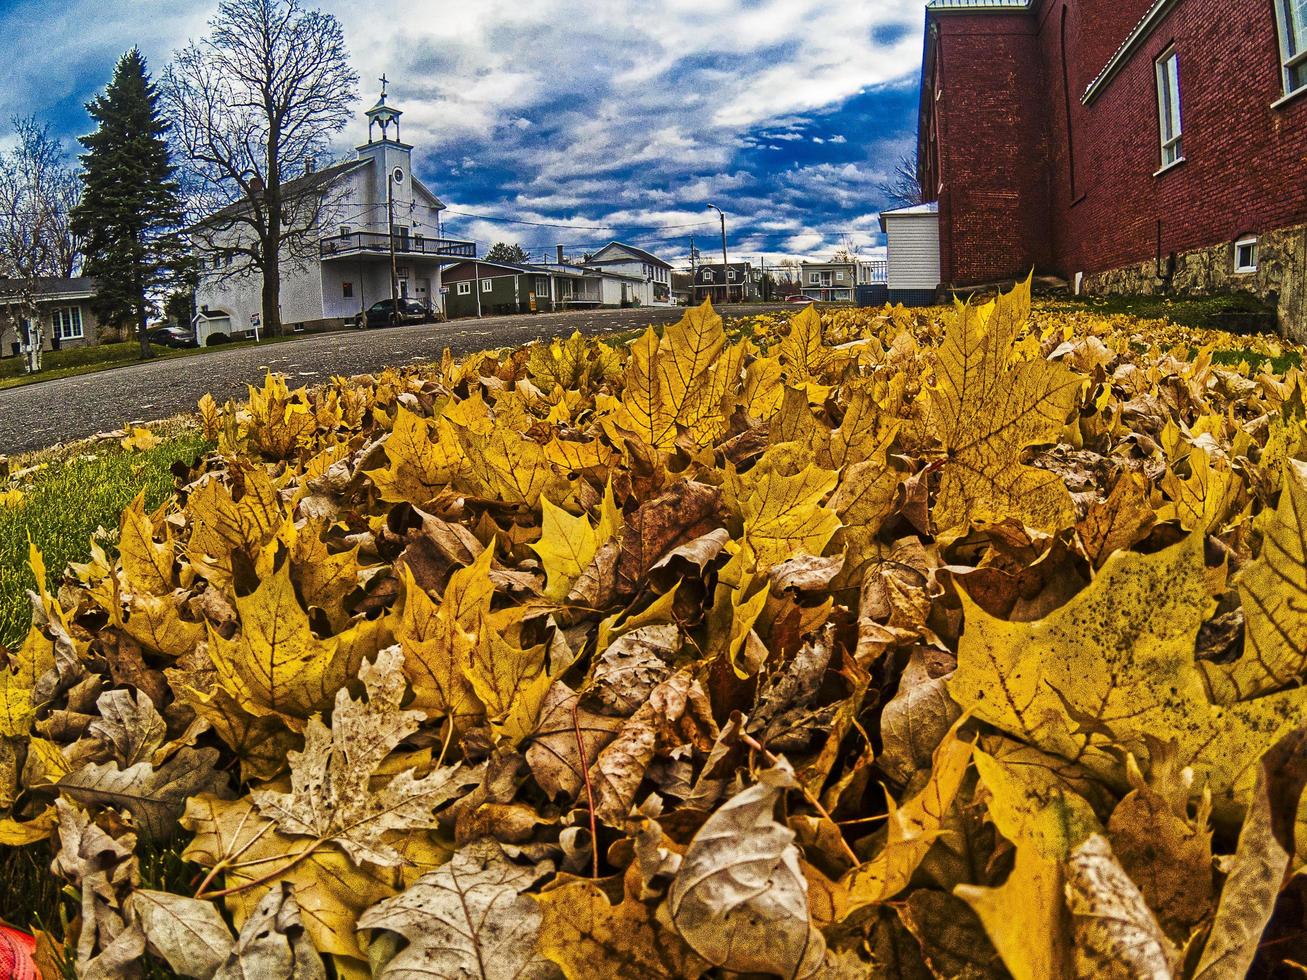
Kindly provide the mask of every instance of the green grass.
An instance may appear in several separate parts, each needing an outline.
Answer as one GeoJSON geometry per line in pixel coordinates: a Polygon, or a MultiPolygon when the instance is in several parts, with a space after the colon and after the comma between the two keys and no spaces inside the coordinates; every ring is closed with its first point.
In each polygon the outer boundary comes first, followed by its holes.
{"type": "Polygon", "coordinates": [[[1227,293],[1209,296],[1177,297],[1154,295],[1114,295],[1099,297],[1082,296],[1055,301],[1054,306],[1071,309],[1087,309],[1104,315],[1125,314],[1145,319],[1164,318],[1183,326],[1231,331],[1238,333],[1254,333],[1261,329],[1273,331],[1276,311],[1249,293],[1227,293]]]}
{"type": "MultiPolygon", "coordinates": [[[[1297,351],[1287,351],[1277,357],[1249,350],[1237,349],[1217,350],[1212,353],[1212,363],[1223,366],[1236,367],[1246,360],[1254,374],[1267,367],[1272,373],[1283,374],[1291,368],[1302,368],[1302,354],[1297,351]]],[[[1193,350],[1190,357],[1197,357],[1197,351],[1193,350]]]]}
{"type": "MultiPolygon", "coordinates": [[[[44,352],[42,372],[34,375],[24,373],[22,357],[8,357],[0,360],[0,390],[66,377],[88,374],[141,362],[139,343],[134,341],[94,345],[44,352]]],[[[201,355],[212,352],[255,345],[254,340],[242,340],[216,346],[176,349],[154,346],[155,359],[168,359],[201,355]]],[[[262,339],[260,343],[264,345],[294,340],[310,334],[289,334],[279,337],[262,339]]]]}
{"type": "Polygon", "coordinates": [[[43,553],[48,573],[57,578],[70,560],[83,561],[89,554],[89,538],[100,526],[116,533],[120,513],[143,487],[148,508],[158,507],[173,489],[174,479],[169,468],[178,460],[190,461],[209,447],[197,431],[187,429],[169,437],[151,451],[126,452],[114,444],[100,444],[82,455],[52,462],[19,485],[25,495],[19,507],[0,507],[0,641],[11,647],[25,635],[30,622],[30,607],[25,592],[36,585],[27,564],[29,537],[43,553]]]}

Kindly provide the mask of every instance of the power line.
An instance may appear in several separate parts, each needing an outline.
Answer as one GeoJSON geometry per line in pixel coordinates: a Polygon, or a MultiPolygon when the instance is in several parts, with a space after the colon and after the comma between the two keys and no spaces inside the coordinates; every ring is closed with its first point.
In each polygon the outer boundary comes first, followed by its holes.
{"type": "Polygon", "coordinates": [[[617,228],[637,231],[641,230],[660,231],[681,228],[691,228],[698,227],[711,222],[701,221],[692,223],[663,225],[628,225],[620,223],[612,223],[601,225],[578,225],[559,222],[544,222],[485,215],[445,208],[443,213],[489,221],[541,227],[559,228],[576,231],[605,231],[617,228]]]}

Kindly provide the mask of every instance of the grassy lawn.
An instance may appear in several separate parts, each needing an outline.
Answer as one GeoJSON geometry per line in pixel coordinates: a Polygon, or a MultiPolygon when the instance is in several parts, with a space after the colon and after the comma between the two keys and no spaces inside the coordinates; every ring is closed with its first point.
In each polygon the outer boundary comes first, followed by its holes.
{"type": "Polygon", "coordinates": [[[25,592],[35,584],[27,564],[29,538],[42,550],[49,575],[58,577],[70,560],[84,560],[89,552],[89,538],[102,526],[116,536],[120,512],[143,487],[148,508],[158,507],[172,491],[174,480],[169,468],[178,460],[188,461],[210,448],[198,431],[188,427],[175,427],[156,448],[142,452],[127,452],[114,443],[96,445],[88,450],[84,443],[79,454],[45,462],[45,467],[17,484],[25,495],[18,507],[0,506],[0,641],[11,647],[22,639],[30,623],[30,608],[25,592]]]}
{"type": "Polygon", "coordinates": [[[1165,318],[1182,326],[1223,330],[1238,333],[1274,332],[1275,312],[1248,293],[1228,293],[1210,296],[1176,297],[1153,295],[1113,295],[1101,297],[1085,296],[1068,298],[1052,302],[1050,306],[1071,309],[1086,309],[1106,315],[1125,314],[1145,319],[1165,318]]]}
{"type": "MultiPolygon", "coordinates": [[[[24,374],[21,357],[10,357],[0,360],[0,390],[61,378],[97,372],[140,362],[139,342],[133,341],[96,345],[46,352],[43,357],[43,370],[37,375],[24,374]]],[[[154,345],[155,359],[167,359],[192,356],[253,345],[254,341],[244,340],[212,347],[173,349],[154,345]]],[[[261,339],[264,345],[293,340],[308,334],[289,334],[281,337],[261,339]]]]}

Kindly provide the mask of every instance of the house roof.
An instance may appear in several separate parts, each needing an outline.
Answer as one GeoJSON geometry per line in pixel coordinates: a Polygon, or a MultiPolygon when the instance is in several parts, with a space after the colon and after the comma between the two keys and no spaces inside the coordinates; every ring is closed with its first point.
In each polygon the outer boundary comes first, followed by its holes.
{"type": "Polygon", "coordinates": [[[928,202],[928,203],[881,211],[879,221],[882,232],[887,230],[887,217],[929,217],[938,215],[939,211],[938,201],[928,202]]]}
{"type": "MultiPolygon", "coordinates": [[[[30,281],[34,287],[34,295],[37,300],[65,297],[88,297],[94,295],[98,287],[98,281],[93,277],[39,277],[30,281]]],[[[21,294],[29,281],[21,278],[0,278],[0,297],[13,297],[21,294]]]]}
{"type": "Polygon", "coordinates": [[[670,269],[670,264],[647,251],[631,245],[616,241],[612,241],[597,251],[587,263],[599,261],[604,252],[615,247],[620,248],[641,259],[670,269]]]}
{"type": "MultiPolygon", "coordinates": [[[[371,158],[348,161],[325,168],[282,183],[282,195],[297,195],[315,187],[324,187],[350,172],[373,164],[371,158]]],[[[241,199],[225,206],[198,221],[196,225],[207,225],[241,213],[249,207],[247,200],[241,199]]]]}
{"type": "Polygon", "coordinates": [[[1139,22],[1125,39],[1096,77],[1089,84],[1081,99],[1082,104],[1089,105],[1131,56],[1136,48],[1146,40],[1174,5],[1176,0],[1155,0],[1149,7],[1139,22]]]}

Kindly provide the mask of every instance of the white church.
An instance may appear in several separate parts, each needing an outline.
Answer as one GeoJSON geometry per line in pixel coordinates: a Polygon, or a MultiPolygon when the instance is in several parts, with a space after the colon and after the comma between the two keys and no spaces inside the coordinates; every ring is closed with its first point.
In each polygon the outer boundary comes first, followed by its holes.
{"type": "MultiPolygon", "coordinates": [[[[441,267],[477,256],[475,243],[442,238],[440,212],[446,206],[412,173],[410,145],[400,141],[399,110],[386,104],[385,85],[378,103],[366,113],[369,120],[369,141],[357,148],[355,159],[296,179],[319,187],[324,201],[317,252],[300,263],[282,262],[281,317],[285,330],[315,330],[344,326],[377,301],[392,298],[392,269],[398,295],[412,299],[437,312],[442,312],[441,267]]],[[[255,273],[239,276],[226,275],[217,254],[205,258],[196,292],[197,337],[202,345],[209,335],[244,336],[258,326],[261,309],[261,278],[255,273]]]]}

